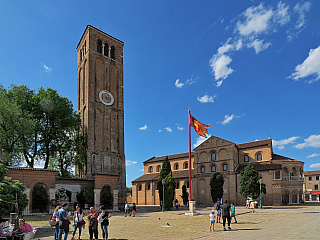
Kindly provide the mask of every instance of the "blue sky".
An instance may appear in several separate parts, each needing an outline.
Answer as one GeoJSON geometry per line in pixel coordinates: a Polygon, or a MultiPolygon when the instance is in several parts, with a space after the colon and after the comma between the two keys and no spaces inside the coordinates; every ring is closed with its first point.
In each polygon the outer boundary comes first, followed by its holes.
{"type": "MultiPolygon", "coordinates": [[[[0,1],[0,81],[6,88],[13,84],[25,84],[35,91],[42,86],[53,88],[73,102],[76,110],[77,60],[76,47],[88,23],[124,42],[125,151],[127,164],[127,186],[131,186],[131,181],[142,175],[143,162],[151,157],[188,152],[188,107],[200,122],[212,125],[209,134],[237,143],[241,143],[272,138],[275,153],[303,161],[305,170],[320,170],[320,99],[319,95],[320,85],[320,1],[287,0],[279,1],[270,0],[266,1],[247,0],[237,1],[228,0],[224,1],[169,1],[0,1]]],[[[192,141],[193,146],[203,141],[193,130],[192,141]]]]}

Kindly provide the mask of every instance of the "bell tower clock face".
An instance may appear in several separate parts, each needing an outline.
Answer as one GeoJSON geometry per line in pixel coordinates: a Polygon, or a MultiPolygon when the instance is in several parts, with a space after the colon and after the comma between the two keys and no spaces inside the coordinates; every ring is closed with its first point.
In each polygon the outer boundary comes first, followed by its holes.
{"type": "Polygon", "coordinates": [[[102,103],[108,106],[111,106],[114,102],[114,98],[112,94],[106,90],[103,90],[99,92],[99,98],[102,103]]]}

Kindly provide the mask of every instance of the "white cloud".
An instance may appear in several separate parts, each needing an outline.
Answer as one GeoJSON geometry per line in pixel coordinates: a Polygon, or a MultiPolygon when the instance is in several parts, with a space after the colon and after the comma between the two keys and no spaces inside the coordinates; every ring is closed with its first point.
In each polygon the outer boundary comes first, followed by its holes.
{"type": "Polygon", "coordinates": [[[200,136],[197,138],[197,142],[194,144],[193,145],[194,149],[195,148],[205,141],[206,140],[212,136],[213,135],[208,134],[207,137],[207,138],[200,136]]]}
{"type": "Polygon", "coordinates": [[[320,156],[320,154],[314,153],[312,154],[307,156],[307,158],[311,158],[315,157],[320,156]]]}
{"type": "Polygon", "coordinates": [[[190,85],[194,83],[195,83],[198,78],[198,77],[194,79],[192,75],[191,78],[186,80],[186,82],[184,83],[180,82],[180,79],[178,79],[175,81],[175,85],[177,88],[181,88],[186,85],[190,85]]]}
{"type": "Polygon", "coordinates": [[[137,164],[137,161],[126,160],[126,166],[131,166],[129,165],[137,164]]]}
{"type": "Polygon", "coordinates": [[[52,71],[52,68],[49,67],[44,64],[43,66],[46,72],[48,73],[52,71]]]}
{"type": "Polygon", "coordinates": [[[202,98],[197,97],[197,100],[202,103],[207,103],[209,102],[214,103],[214,100],[217,96],[218,95],[210,96],[206,94],[205,95],[201,97],[202,98]]]}
{"type": "Polygon", "coordinates": [[[221,123],[223,124],[221,125],[224,125],[231,122],[233,120],[234,116],[234,114],[230,115],[229,117],[229,115],[225,115],[224,119],[221,123]]]}
{"type": "Polygon", "coordinates": [[[273,16],[273,12],[271,8],[265,8],[262,3],[260,5],[256,7],[252,7],[248,8],[245,12],[240,15],[246,19],[242,22],[238,21],[235,29],[240,33],[238,34],[246,36],[252,34],[257,34],[265,31],[268,30],[268,23],[272,17],[273,16]]]}
{"type": "Polygon", "coordinates": [[[312,164],[311,163],[310,168],[320,168],[320,163],[315,163],[317,164],[312,164]]]}
{"type": "Polygon", "coordinates": [[[262,51],[267,49],[271,44],[272,43],[264,43],[264,40],[255,39],[255,40],[247,44],[247,46],[248,48],[253,47],[255,50],[256,54],[257,54],[262,51]]]}
{"type": "Polygon", "coordinates": [[[182,88],[184,85],[185,84],[180,82],[179,83],[180,79],[177,79],[175,82],[175,86],[178,88],[182,88]]]}
{"type": "Polygon", "coordinates": [[[147,125],[143,125],[145,126],[139,128],[139,130],[147,130],[148,126],[147,128],[147,125]]]}
{"type": "Polygon", "coordinates": [[[159,130],[159,132],[162,132],[162,130],[159,130]]]}
{"type": "Polygon", "coordinates": [[[290,138],[277,141],[278,140],[273,140],[272,143],[273,147],[276,147],[281,150],[282,148],[283,150],[285,145],[296,143],[294,142],[300,137],[296,136],[292,136],[294,137],[290,137],[290,138]]]}
{"type": "Polygon", "coordinates": [[[140,169],[138,170],[144,172],[144,169],[140,169]]]}
{"type": "MultiPolygon", "coordinates": [[[[282,1],[279,1],[276,6],[260,4],[257,6],[253,6],[248,8],[237,17],[230,22],[234,27],[233,36],[228,38],[226,42],[222,46],[217,49],[217,53],[213,55],[209,62],[211,70],[214,75],[217,87],[220,87],[225,79],[234,72],[234,69],[230,66],[234,58],[230,54],[236,51],[242,50],[244,46],[247,48],[253,48],[257,54],[271,47],[271,42],[264,37],[278,32],[280,28],[289,23],[294,15],[290,11],[290,6],[282,1]]],[[[308,6],[311,4],[298,5],[302,8],[299,14],[299,18],[303,19],[304,14],[309,10],[308,6]]],[[[292,39],[297,30],[291,29],[287,31],[288,40],[292,39]]],[[[231,27],[233,26],[227,26],[226,30],[231,27]]],[[[297,20],[297,15],[294,16],[297,20]]]]}
{"type": "Polygon", "coordinates": [[[235,118],[240,118],[242,115],[237,116],[233,114],[231,115],[225,115],[224,118],[225,119],[221,122],[218,123],[222,123],[220,124],[225,125],[229,123],[235,118]]]}
{"type": "Polygon", "coordinates": [[[181,127],[180,124],[176,123],[178,131],[179,130],[184,130],[184,127],[181,127]]]}
{"type": "Polygon", "coordinates": [[[304,143],[303,143],[298,144],[294,147],[297,148],[300,150],[307,147],[311,147],[320,148],[320,135],[312,135],[310,136],[306,139],[304,139],[304,143]]]}
{"type": "Polygon", "coordinates": [[[169,132],[173,132],[171,128],[169,127],[164,128],[169,132]]]}
{"type": "Polygon", "coordinates": [[[299,14],[299,18],[298,19],[295,27],[296,29],[300,29],[304,27],[305,26],[305,22],[306,12],[308,12],[310,10],[311,4],[310,2],[306,2],[301,5],[299,4],[301,3],[297,3],[294,8],[294,11],[298,13],[299,14]]]}
{"type": "Polygon", "coordinates": [[[193,76],[191,76],[191,78],[186,80],[186,83],[184,83],[190,85],[194,83],[195,83],[198,78],[198,77],[194,79],[193,80],[193,76]]]}
{"type": "MultiPolygon", "coordinates": [[[[213,73],[214,73],[215,79],[216,81],[219,80],[227,78],[234,70],[228,66],[232,61],[232,59],[228,56],[224,54],[216,54],[211,58],[209,63],[213,73]]],[[[222,83],[222,82],[218,85],[220,86],[222,83]]]]}
{"type": "Polygon", "coordinates": [[[311,49],[309,53],[309,56],[305,59],[303,63],[298,65],[295,68],[295,72],[288,78],[292,78],[297,81],[301,78],[304,78],[313,75],[317,76],[316,77],[315,79],[308,81],[308,83],[311,83],[320,79],[320,46],[319,46],[315,49],[311,49]]]}

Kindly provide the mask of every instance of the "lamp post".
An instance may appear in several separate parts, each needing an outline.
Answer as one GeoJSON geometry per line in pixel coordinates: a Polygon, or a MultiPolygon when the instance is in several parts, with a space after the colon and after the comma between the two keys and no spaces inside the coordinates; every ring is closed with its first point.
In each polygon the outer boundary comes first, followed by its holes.
{"type": "Polygon", "coordinates": [[[259,180],[260,186],[260,199],[259,208],[262,209],[261,195],[261,179],[259,180]]]}
{"type": "Polygon", "coordinates": [[[162,181],[163,189],[163,195],[162,208],[162,212],[166,211],[165,210],[165,205],[164,207],[165,203],[164,205],[165,200],[164,202],[165,198],[164,200],[165,195],[164,188],[165,182],[164,178],[162,181]]]}

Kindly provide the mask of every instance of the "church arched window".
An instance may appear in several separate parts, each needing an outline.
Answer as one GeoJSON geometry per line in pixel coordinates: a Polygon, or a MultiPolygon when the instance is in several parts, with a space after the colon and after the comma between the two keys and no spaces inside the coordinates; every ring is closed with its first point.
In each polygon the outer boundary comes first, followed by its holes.
{"type": "Polygon", "coordinates": [[[103,44],[105,45],[104,48],[104,53],[103,54],[108,57],[109,57],[109,47],[108,43],[103,44]]]}
{"type": "Polygon", "coordinates": [[[115,47],[113,46],[111,46],[111,47],[110,51],[111,50],[110,54],[110,58],[113,59],[115,59],[115,47]]]}
{"type": "Polygon", "coordinates": [[[97,43],[97,52],[102,54],[102,41],[99,39],[97,43]]]}

